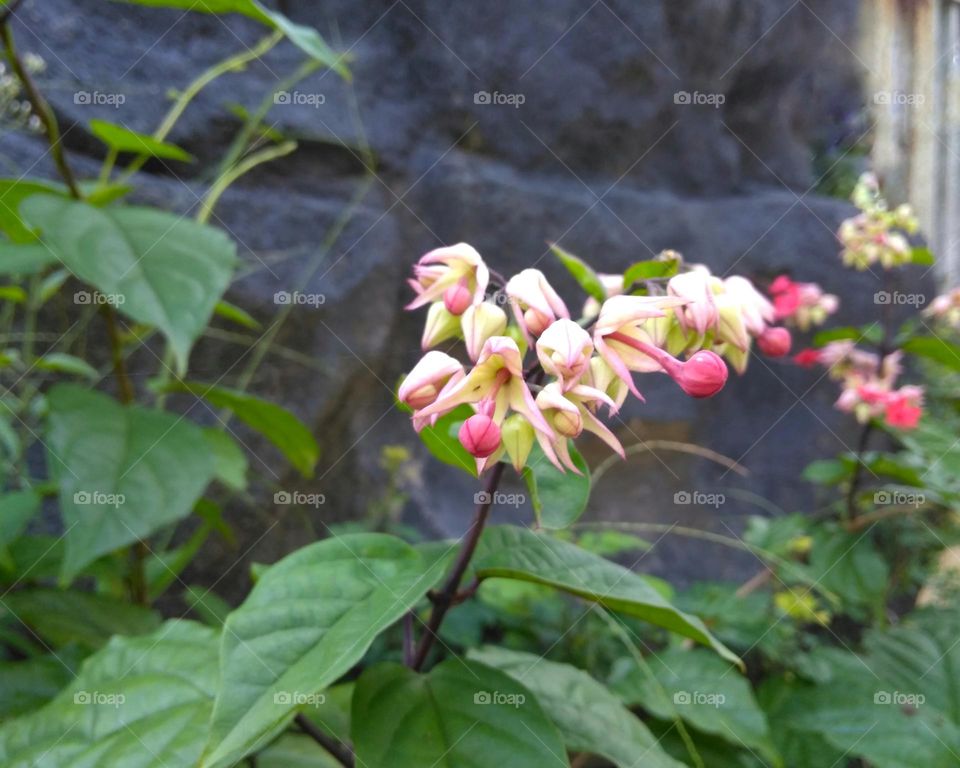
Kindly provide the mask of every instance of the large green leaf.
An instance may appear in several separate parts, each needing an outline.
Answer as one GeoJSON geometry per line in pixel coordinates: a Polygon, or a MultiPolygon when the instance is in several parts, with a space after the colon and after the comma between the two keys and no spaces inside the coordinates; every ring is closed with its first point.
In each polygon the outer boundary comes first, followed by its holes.
{"type": "Polygon", "coordinates": [[[41,500],[39,495],[33,491],[28,490],[8,493],[0,496],[0,549],[21,535],[29,522],[39,509],[41,500]]]}
{"type": "Polygon", "coordinates": [[[128,3],[156,7],[168,7],[213,14],[239,13],[280,31],[293,43],[310,56],[336,71],[345,78],[349,78],[349,72],[344,62],[344,57],[335,53],[327,44],[315,29],[294,23],[280,13],[268,8],[256,0],[119,0],[128,3]]]}
{"type": "Polygon", "coordinates": [[[715,735],[738,747],[756,750],[772,763],[778,765],[780,760],[772,744],[766,719],[754,698],[749,682],[733,668],[715,655],[700,649],[671,648],[652,655],[649,661],[650,675],[640,668],[632,659],[624,659],[615,669],[611,686],[629,707],[640,706],[658,718],[671,720],[678,716],[703,732],[715,735]]]}
{"type": "Polygon", "coordinates": [[[527,465],[524,469],[523,476],[531,496],[531,501],[538,523],[543,527],[549,529],[561,529],[572,525],[585,511],[590,495],[591,482],[589,469],[585,461],[571,442],[569,452],[574,465],[583,473],[579,475],[569,471],[562,472],[547,460],[539,446],[534,446],[527,465]]]}
{"type": "Polygon", "coordinates": [[[107,596],[78,591],[37,588],[12,592],[0,600],[0,614],[7,610],[50,646],[57,647],[73,642],[90,649],[99,648],[114,635],[138,635],[154,631],[160,623],[159,615],[152,610],[107,596]]]}
{"type": "Polygon", "coordinates": [[[679,611],[666,600],[639,575],[625,568],[551,536],[512,526],[500,526],[486,529],[473,562],[478,578],[503,577],[544,584],[599,603],[612,610],[636,617],[711,647],[727,660],[739,663],[739,659],[710,633],[699,619],[679,611]]]}
{"type": "Polygon", "coordinates": [[[311,476],[319,456],[319,446],[307,427],[291,412],[278,405],[240,391],[201,383],[178,382],[170,387],[174,391],[186,391],[203,398],[216,408],[228,408],[244,423],[262,434],[276,446],[304,476],[311,476]]]}
{"type": "Polygon", "coordinates": [[[191,346],[210,320],[214,308],[230,281],[235,261],[235,245],[222,231],[181,216],[150,208],[122,206],[103,209],[81,202],[45,194],[28,197],[21,206],[21,213],[30,224],[41,229],[43,241],[76,276],[97,288],[122,312],[134,320],[158,327],[169,339],[180,370],[185,370],[191,346]]]}
{"type": "Polygon", "coordinates": [[[622,768],[634,768],[639,765],[649,768],[683,768],[681,764],[665,753],[645,725],[621,703],[617,697],[587,673],[570,665],[548,661],[536,655],[492,647],[469,652],[471,658],[503,671],[531,690],[559,730],[567,748],[575,752],[586,752],[604,757],[622,768]]]}
{"type": "Polygon", "coordinates": [[[536,768],[566,764],[564,747],[554,726],[543,712],[532,693],[506,674],[474,661],[449,659],[422,676],[396,663],[379,664],[365,671],[356,685],[351,716],[353,739],[358,765],[368,768],[426,768],[433,766],[448,768],[536,768]]]}
{"type": "MultiPolygon", "coordinates": [[[[957,685],[950,663],[946,658],[925,674],[912,678],[904,689],[895,688],[896,683],[879,674],[884,671],[870,655],[863,658],[836,650],[823,654],[830,666],[829,678],[821,684],[813,685],[796,680],[780,682],[788,688],[780,693],[777,720],[796,732],[821,738],[849,757],[860,757],[876,768],[955,768],[960,747],[960,729],[934,703],[933,692],[944,684],[931,678],[953,678],[947,685],[957,685]],[[916,697],[931,695],[922,701],[916,697]]],[[[915,671],[921,669],[918,665],[909,667],[915,671]]]]}
{"type": "Polygon", "coordinates": [[[228,766],[267,742],[282,730],[307,698],[333,683],[361,659],[377,635],[411,609],[435,583],[437,575],[414,548],[397,538],[381,534],[355,534],[318,542],[297,551],[264,571],[247,600],[225,622],[221,653],[221,680],[203,764],[204,768],[228,766]]]}
{"type": "Polygon", "coordinates": [[[141,768],[195,766],[204,742],[217,676],[216,632],[189,621],[170,621],[152,635],[135,638],[117,637],[83,664],[80,675],[50,703],[39,710],[0,726],[0,763],[6,768],[141,768]]]}
{"type": "Polygon", "coordinates": [[[149,155],[158,158],[182,161],[190,161],[194,159],[192,155],[174,144],[159,140],[151,136],[131,130],[121,125],[101,120],[95,119],[90,121],[90,126],[92,133],[109,147],[118,152],[132,153],[149,155]]]}
{"type": "Polygon", "coordinates": [[[56,255],[46,246],[39,242],[16,243],[0,242],[0,275],[28,275],[37,274],[58,261],[56,255]]]}
{"type": "Polygon", "coordinates": [[[48,392],[49,416],[46,440],[51,473],[59,485],[60,504],[64,520],[66,548],[61,574],[68,581],[85,565],[101,555],[150,535],[161,527],[185,517],[212,478],[215,466],[201,430],[190,422],[167,412],[135,406],[123,406],[108,396],[72,385],[58,385],[48,392]]]}

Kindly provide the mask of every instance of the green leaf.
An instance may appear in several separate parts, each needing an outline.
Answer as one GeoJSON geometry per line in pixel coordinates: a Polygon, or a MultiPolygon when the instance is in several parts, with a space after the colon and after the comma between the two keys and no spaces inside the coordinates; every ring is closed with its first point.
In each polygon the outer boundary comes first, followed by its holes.
{"type": "Polygon", "coordinates": [[[550,249],[588,295],[601,302],[606,299],[606,291],[596,272],[584,261],[555,244],[550,244],[550,249]]]}
{"type": "Polygon", "coordinates": [[[502,671],[530,689],[558,729],[568,750],[575,752],[585,752],[604,757],[621,768],[634,768],[641,764],[646,768],[684,768],[681,764],[665,753],[645,725],[621,703],[617,696],[585,672],[569,665],[546,660],[536,655],[492,647],[470,651],[470,658],[502,671]]]}
{"type": "Polygon", "coordinates": [[[247,486],[248,460],[243,450],[229,434],[213,427],[203,429],[204,436],[213,455],[215,470],[215,476],[229,488],[236,491],[243,491],[247,486]]]}
{"type": "Polygon", "coordinates": [[[93,118],[89,123],[92,133],[111,149],[121,153],[129,153],[142,154],[164,159],[191,162],[195,159],[192,155],[174,144],[159,140],[151,136],[131,130],[121,125],[93,118]]]}
{"type": "Polygon", "coordinates": [[[627,268],[624,274],[623,285],[625,290],[629,288],[635,283],[646,280],[671,277],[677,274],[679,267],[679,259],[667,259],[663,260],[655,259],[637,262],[627,268]]]}
{"type": "Polygon", "coordinates": [[[118,637],[85,662],[78,677],[49,704],[31,714],[9,721],[0,727],[0,763],[6,768],[144,768],[194,766],[201,753],[217,678],[217,655],[216,632],[192,622],[172,620],[152,635],[135,638],[118,637]]]}
{"type": "Polygon", "coordinates": [[[629,707],[640,706],[658,718],[671,720],[678,716],[700,731],[717,736],[739,747],[746,747],[758,751],[768,760],[779,766],[781,762],[771,741],[767,722],[753,695],[749,682],[732,667],[716,656],[701,649],[671,648],[651,655],[649,662],[649,675],[630,658],[617,663],[612,676],[611,686],[629,707]]]}
{"type": "Polygon", "coordinates": [[[73,670],[79,668],[80,654],[61,649],[56,653],[14,662],[0,662],[0,721],[5,720],[14,715],[23,715],[44,705],[60,692],[74,677],[73,670]]]}
{"type": "MultiPolygon", "coordinates": [[[[56,185],[39,180],[6,178],[0,180],[0,228],[12,242],[17,244],[34,242],[37,238],[36,233],[23,220],[19,211],[21,203],[30,196],[40,194],[65,194],[64,190],[56,185]]],[[[0,256],[0,262],[4,261],[0,256]]]]}
{"type": "Polygon", "coordinates": [[[344,62],[344,56],[336,54],[327,44],[315,29],[294,23],[280,13],[271,10],[256,0],[118,0],[126,3],[155,7],[167,7],[211,14],[239,13],[282,32],[290,41],[310,56],[334,70],[346,79],[350,80],[350,74],[344,62]]]}
{"type": "Polygon", "coordinates": [[[543,712],[532,693],[504,673],[474,661],[448,659],[423,676],[399,664],[385,663],[369,668],[357,682],[351,715],[353,739],[358,766],[377,768],[426,768],[433,765],[448,768],[538,768],[566,764],[564,747],[555,728],[543,712]]]}
{"type": "Polygon", "coordinates": [[[926,247],[918,247],[920,246],[911,248],[911,263],[926,266],[932,266],[935,264],[936,260],[932,251],[926,247]]]}
{"type": "Polygon", "coordinates": [[[51,645],[57,647],[73,642],[92,649],[100,648],[112,635],[139,635],[154,631],[160,624],[159,616],[152,610],[107,596],[78,591],[36,588],[11,592],[4,597],[0,612],[6,607],[13,615],[51,645]]]}
{"type": "Polygon", "coordinates": [[[639,618],[712,648],[725,659],[739,664],[739,658],[713,637],[698,618],[684,614],[669,603],[639,575],[614,563],[547,535],[512,526],[498,526],[487,529],[482,536],[474,561],[476,575],[481,579],[497,577],[515,579],[547,585],[598,603],[614,611],[639,618]]]}
{"type": "Polygon", "coordinates": [[[812,341],[814,347],[822,347],[831,342],[843,340],[853,340],[860,343],[880,344],[883,334],[883,329],[880,323],[875,322],[859,327],[850,326],[834,328],[820,331],[815,334],[812,341]]]}
{"type": "Polygon", "coordinates": [[[27,490],[7,493],[0,496],[0,549],[21,535],[29,522],[40,509],[41,498],[36,492],[27,490]]]}
{"type": "Polygon", "coordinates": [[[527,464],[522,473],[531,496],[531,501],[539,526],[549,529],[563,529],[576,522],[585,510],[589,500],[591,484],[589,468],[576,447],[571,443],[568,448],[574,465],[584,474],[578,475],[570,471],[561,472],[546,458],[539,446],[534,446],[527,464]]]}
{"type": "Polygon", "coordinates": [[[954,371],[960,371],[960,346],[947,341],[941,338],[932,336],[922,336],[913,338],[905,342],[901,348],[909,354],[929,359],[954,371]]]}
{"type": "Polygon", "coordinates": [[[854,466],[851,462],[839,459],[829,459],[825,460],[816,460],[810,463],[802,472],[803,480],[820,485],[836,485],[851,476],[854,466]]]}
{"type": "Polygon", "coordinates": [[[235,261],[235,245],[222,231],[180,216],[149,208],[123,206],[101,209],[82,202],[46,195],[34,195],[24,202],[22,209],[25,219],[42,230],[43,241],[75,275],[114,299],[118,310],[136,321],[158,327],[169,339],[181,372],[185,370],[191,346],[208,323],[217,302],[230,281],[235,261]]]}
{"type": "Polygon", "coordinates": [[[245,755],[263,746],[285,727],[302,703],[297,697],[312,695],[333,683],[361,659],[375,638],[417,603],[438,578],[439,568],[431,569],[418,552],[400,539],[382,534],[356,534],[318,542],[295,552],[264,571],[247,600],[226,619],[221,652],[221,683],[211,724],[211,732],[203,763],[204,768],[230,766],[245,755]]]}
{"type": "Polygon", "coordinates": [[[9,286],[0,286],[0,301],[8,301],[19,304],[22,304],[26,302],[27,296],[26,292],[22,287],[13,285],[9,286]]]}
{"type": "Polygon", "coordinates": [[[435,425],[427,425],[420,431],[419,436],[421,440],[433,456],[444,463],[466,471],[473,476],[477,476],[476,461],[472,455],[468,453],[458,439],[458,432],[464,421],[475,413],[468,405],[461,405],[438,419],[435,425]]]}
{"type": "Polygon", "coordinates": [[[273,743],[257,755],[256,768],[342,768],[342,764],[322,748],[318,747],[317,742],[307,735],[292,733],[286,733],[281,736],[273,743]]]}
{"type": "Polygon", "coordinates": [[[55,481],[59,484],[60,503],[65,525],[66,552],[61,572],[62,579],[70,580],[83,566],[103,554],[146,537],[158,529],[186,517],[214,474],[214,462],[200,429],[187,420],[162,411],[135,406],[123,406],[106,395],[71,385],[58,385],[48,392],[49,417],[47,434],[48,462],[55,481]]]}
{"type": "Polygon", "coordinates": [[[190,586],[184,591],[183,598],[189,609],[195,612],[200,619],[207,625],[218,628],[222,626],[232,609],[228,603],[208,589],[197,586],[190,586]]]}
{"type": "Polygon", "coordinates": [[[230,409],[245,424],[263,435],[281,451],[301,474],[307,477],[311,476],[319,457],[320,449],[310,431],[293,413],[278,405],[240,391],[201,383],[187,382],[178,382],[170,386],[170,391],[184,391],[207,400],[213,407],[230,409]]]}
{"type": "MultiPolygon", "coordinates": [[[[790,688],[782,694],[777,720],[788,723],[791,729],[823,739],[849,757],[860,757],[876,768],[955,768],[960,747],[960,730],[943,711],[933,706],[933,692],[941,684],[931,681],[930,677],[953,677],[950,662],[945,658],[925,671],[920,669],[920,662],[930,657],[922,655],[915,666],[903,651],[911,652],[912,648],[904,647],[898,655],[900,662],[908,665],[904,671],[915,673],[904,689],[898,689],[895,682],[884,678],[885,669],[871,656],[863,658],[834,649],[822,655],[830,662],[831,672],[828,680],[818,685],[810,685],[795,681],[781,683],[790,688]],[[917,695],[925,697],[922,704],[917,695]]],[[[947,684],[956,686],[955,679],[947,684]]]]}
{"type": "Polygon", "coordinates": [[[216,315],[224,318],[234,323],[252,330],[259,330],[262,326],[254,317],[241,308],[225,300],[221,300],[215,305],[214,312],[216,315]]]}
{"type": "Polygon", "coordinates": [[[0,275],[31,275],[39,273],[58,261],[56,255],[46,246],[40,242],[24,243],[18,243],[0,242],[0,275]]]}
{"type": "Polygon", "coordinates": [[[848,609],[878,609],[883,603],[888,586],[889,570],[886,561],[867,536],[863,534],[850,534],[831,527],[817,530],[810,557],[809,572],[817,584],[843,598],[848,609]]]}
{"type": "Polygon", "coordinates": [[[36,360],[35,367],[44,370],[73,375],[95,380],[99,377],[97,370],[84,360],[69,354],[53,352],[46,355],[36,360]]]}

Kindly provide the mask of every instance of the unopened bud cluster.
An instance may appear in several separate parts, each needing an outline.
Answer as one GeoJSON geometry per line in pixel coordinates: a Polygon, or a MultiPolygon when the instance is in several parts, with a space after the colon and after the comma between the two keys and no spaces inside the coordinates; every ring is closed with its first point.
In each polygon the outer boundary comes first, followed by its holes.
{"type": "Polygon", "coordinates": [[[410,284],[416,295],[406,309],[429,307],[421,343],[426,353],[400,385],[399,399],[413,411],[413,424],[418,431],[464,403],[475,411],[459,428],[459,441],[476,459],[479,472],[506,457],[521,471],[536,441],[553,465],[579,473],[569,453],[569,440],[591,431],[622,456],[624,448],[600,418],[604,405],[610,416],[616,414],[630,392],[642,399],[632,374],[656,372],[668,374],[690,397],[710,397],[724,387],[728,374],[725,358],[739,372],[746,368],[753,338],[765,353],[781,357],[790,351],[790,333],[775,325],[775,306],[744,277],[720,279],[703,266],[693,266],[670,278],[666,285],[643,288],[632,294],[622,275],[598,275],[605,294],[602,301],[590,298],[579,321],[571,319],[567,306],[539,269],[525,269],[511,277],[488,298],[491,273],[479,253],[467,243],[431,250],[416,263],[410,284]],[[454,356],[431,348],[454,339],[462,340],[471,365],[467,368],[454,356]],[[528,351],[536,361],[525,362],[528,351]]]}

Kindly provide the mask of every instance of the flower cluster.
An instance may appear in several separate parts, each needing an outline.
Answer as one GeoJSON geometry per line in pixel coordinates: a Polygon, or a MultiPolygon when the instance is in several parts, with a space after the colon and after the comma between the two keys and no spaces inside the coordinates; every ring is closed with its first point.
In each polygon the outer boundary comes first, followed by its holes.
{"type": "Polygon", "coordinates": [[[429,305],[422,341],[425,354],[400,385],[399,399],[413,411],[413,424],[418,431],[465,403],[475,412],[460,427],[459,441],[476,459],[479,472],[507,456],[519,472],[525,465],[535,441],[557,468],[578,471],[570,456],[568,440],[590,431],[623,456],[621,443],[599,417],[604,406],[612,417],[631,393],[643,400],[632,374],[658,372],[669,375],[690,397],[710,397],[724,386],[728,373],[724,357],[740,372],[746,367],[752,338],[765,354],[784,356],[790,351],[790,331],[774,325],[774,305],[743,277],[720,279],[698,265],[667,280],[630,294],[622,275],[598,275],[604,299],[587,301],[581,320],[572,320],[566,305],[541,271],[527,268],[499,284],[488,294],[492,274],[477,251],[467,243],[431,250],[416,263],[410,284],[416,295],[407,310],[429,305]],[[449,353],[430,348],[450,339],[462,339],[471,365],[468,369],[449,353]],[[532,350],[537,361],[525,366],[524,355],[532,350]],[[503,308],[508,303],[512,319],[503,308]]]}
{"type": "MultiPolygon", "coordinates": [[[[43,128],[40,118],[34,114],[29,101],[24,100],[19,79],[14,73],[8,71],[5,64],[0,63],[0,122],[11,128],[26,128],[31,131],[38,132],[43,128]]],[[[23,56],[23,66],[29,74],[35,74],[43,72],[46,67],[44,60],[36,54],[28,53],[23,56]]]]}
{"type": "Polygon", "coordinates": [[[795,282],[785,275],[781,275],[773,281],[769,289],[773,302],[776,318],[803,331],[807,331],[812,327],[822,325],[830,315],[836,311],[840,303],[835,295],[824,293],[819,284],[795,282]]]}
{"type": "Polygon", "coordinates": [[[891,211],[880,192],[878,180],[873,173],[865,173],[860,178],[851,198],[862,213],[843,222],[838,233],[844,248],[842,255],[844,263],[862,271],[879,262],[885,269],[910,263],[913,258],[913,250],[906,236],[916,234],[919,224],[910,205],[902,205],[891,211]]]}
{"type": "Polygon", "coordinates": [[[901,372],[901,352],[896,351],[881,357],[877,354],[857,348],[852,340],[833,341],[820,349],[807,349],[797,354],[794,359],[799,364],[805,366],[821,365],[826,367],[830,378],[842,382],[842,391],[836,403],[837,409],[853,414],[862,424],[881,416],[889,426],[904,429],[916,428],[923,411],[923,386],[906,385],[896,388],[896,382],[901,372]]]}

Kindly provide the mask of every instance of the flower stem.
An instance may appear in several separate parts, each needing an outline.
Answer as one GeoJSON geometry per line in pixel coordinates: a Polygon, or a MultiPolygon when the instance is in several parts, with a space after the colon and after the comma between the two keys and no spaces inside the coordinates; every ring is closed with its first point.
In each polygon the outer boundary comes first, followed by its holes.
{"type": "Polygon", "coordinates": [[[301,713],[295,717],[295,721],[302,730],[328,752],[346,768],[353,768],[355,761],[353,753],[351,749],[319,728],[301,713]]]}
{"type": "Polygon", "coordinates": [[[415,670],[421,670],[436,639],[441,625],[448,611],[455,603],[455,599],[464,575],[474,554],[487,519],[492,502],[506,467],[506,463],[498,462],[491,471],[484,488],[483,500],[477,504],[473,521],[465,537],[450,574],[445,584],[433,597],[433,608],[426,626],[426,631],[416,649],[411,666],[415,670]]]}

